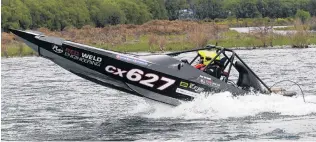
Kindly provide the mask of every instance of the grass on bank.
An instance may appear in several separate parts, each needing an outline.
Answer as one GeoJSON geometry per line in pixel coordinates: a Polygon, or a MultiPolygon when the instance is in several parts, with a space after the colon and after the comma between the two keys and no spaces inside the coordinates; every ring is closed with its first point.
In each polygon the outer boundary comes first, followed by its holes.
{"type": "Polygon", "coordinates": [[[291,26],[287,27],[282,27],[274,28],[274,30],[279,30],[286,31],[290,30],[291,31],[296,30],[294,26],[291,26]]]}
{"type": "Polygon", "coordinates": [[[30,56],[37,55],[37,53],[35,52],[29,47],[25,44],[12,44],[10,45],[5,49],[2,48],[1,51],[1,57],[9,57],[22,56],[20,57],[26,56],[30,56]]]}
{"type": "MultiPolygon", "coordinates": [[[[234,31],[227,31],[222,34],[222,38],[218,40],[208,40],[207,44],[214,44],[217,42],[219,46],[226,47],[226,48],[233,47],[262,47],[264,43],[260,40],[249,34],[241,33],[234,31]]],[[[151,46],[148,43],[149,36],[145,34],[139,41],[135,42],[136,41],[117,45],[105,44],[89,44],[89,45],[104,49],[117,51],[120,52],[153,52],[162,51],[159,45],[155,45],[151,46]]],[[[316,44],[316,34],[311,34],[306,37],[300,35],[289,37],[291,36],[273,35],[271,40],[267,45],[270,45],[270,42],[274,46],[291,45],[295,43],[306,42],[309,44],[316,44]]],[[[1,57],[25,56],[29,56],[36,55],[34,51],[25,44],[21,43],[14,42],[6,45],[4,50],[2,47],[1,57]]],[[[167,42],[164,47],[163,51],[177,51],[190,49],[195,48],[195,45],[190,42],[186,41],[174,41],[170,42],[167,42]]]]}
{"type": "Polygon", "coordinates": [[[213,20],[211,19],[206,19],[202,21],[207,22],[214,22],[218,24],[228,25],[230,27],[251,27],[262,26],[268,24],[276,26],[285,26],[292,25],[295,20],[295,19],[290,17],[286,18],[278,18],[274,19],[268,18],[240,18],[238,19],[234,18],[230,17],[232,18],[223,19],[217,18],[213,20]]]}
{"type": "MultiPolygon", "coordinates": [[[[310,44],[316,44],[316,35],[308,32],[299,22],[295,27],[298,34],[279,35],[269,32],[269,30],[261,29],[248,33],[239,33],[233,30],[229,30],[229,26],[226,25],[217,20],[217,23],[211,22],[178,21],[177,21],[158,20],[154,21],[151,21],[142,25],[122,25],[110,26],[102,28],[95,28],[90,26],[86,26],[81,29],[67,28],[63,31],[49,31],[48,29],[42,28],[37,30],[49,36],[61,37],[68,40],[101,48],[111,50],[122,52],[147,52],[185,50],[204,46],[207,44],[217,44],[223,47],[259,47],[283,45],[290,45],[298,47],[305,47],[310,44]]],[[[13,34],[2,33],[1,54],[2,57],[20,56],[27,56],[36,54],[32,50],[20,41],[16,40],[13,34]]],[[[256,24],[260,25],[260,21],[256,24]]]]}

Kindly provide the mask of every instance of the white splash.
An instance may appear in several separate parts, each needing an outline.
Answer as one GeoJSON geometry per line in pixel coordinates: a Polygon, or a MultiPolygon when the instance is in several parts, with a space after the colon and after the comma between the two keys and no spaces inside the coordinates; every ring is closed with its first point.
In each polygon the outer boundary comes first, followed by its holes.
{"type": "MultiPolygon", "coordinates": [[[[193,119],[204,119],[202,118],[219,119],[233,117],[238,117],[253,116],[257,114],[265,112],[280,113],[280,115],[307,115],[312,113],[316,113],[316,103],[304,103],[301,96],[295,97],[286,97],[276,94],[269,95],[257,94],[236,97],[232,97],[232,94],[228,92],[224,92],[222,93],[218,93],[204,97],[197,98],[193,101],[184,103],[176,107],[168,107],[155,104],[151,103],[147,104],[142,103],[136,106],[138,112],[146,112],[145,117],[154,118],[170,118],[193,119]]],[[[310,96],[306,96],[306,100],[310,102],[316,102],[316,96],[310,96]]]]}

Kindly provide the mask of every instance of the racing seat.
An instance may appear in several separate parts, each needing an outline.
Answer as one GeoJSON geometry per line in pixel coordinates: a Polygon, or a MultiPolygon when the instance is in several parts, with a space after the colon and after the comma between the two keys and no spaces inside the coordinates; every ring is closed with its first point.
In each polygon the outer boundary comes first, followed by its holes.
{"type": "Polygon", "coordinates": [[[205,70],[206,73],[215,77],[219,79],[221,76],[221,68],[218,66],[214,66],[216,65],[212,66],[208,66],[205,70]]]}
{"type": "Polygon", "coordinates": [[[220,79],[222,75],[223,76],[227,77],[228,75],[228,73],[226,72],[224,72],[224,67],[227,60],[227,58],[226,57],[222,58],[222,59],[218,61],[214,61],[215,63],[215,65],[208,66],[208,68],[204,71],[207,73],[219,79],[220,79]]]}
{"type": "Polygon", "coordinates": [[[258,80],[240,61],[236,61],[235,64],[235,66],[237,70],[239,73],[239,77],[237,83],[238,86],[243,88],[245,90],[250,90],[250,87],[254,88],[257,92],[258,91],[262,92],[263,90],[258,80]]]}

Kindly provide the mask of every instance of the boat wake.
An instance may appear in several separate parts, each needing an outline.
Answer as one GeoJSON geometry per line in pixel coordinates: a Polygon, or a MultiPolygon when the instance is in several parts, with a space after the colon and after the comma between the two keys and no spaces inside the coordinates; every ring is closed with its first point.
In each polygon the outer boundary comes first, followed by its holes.
{"type": "Polygon", "coordinates": [[[244,96],[232,97],[232,93],[226,92],[213,94],[206,97],[202,97],[198,98],[191,102],[186,102],[176,107],[172,107],[155,103],[143,103],[139,104],[133,108],[135,113],[140,113],[142,116],[150,118],[160,118],[183,119],[222,119],[234,117],[239,117],[254,116],[263,113],[276,113],[279,115],[290,115],[294,116],[299,115],[307,115],[316,113],[316,103],[308,103],[309,102],[316,102],[316,96],[310,95],[305,98],[308,101],[306,104],[300,96],[296,97],[286,97],[276,94],[269,95],[257,94],[253,94],[244,96]]]}

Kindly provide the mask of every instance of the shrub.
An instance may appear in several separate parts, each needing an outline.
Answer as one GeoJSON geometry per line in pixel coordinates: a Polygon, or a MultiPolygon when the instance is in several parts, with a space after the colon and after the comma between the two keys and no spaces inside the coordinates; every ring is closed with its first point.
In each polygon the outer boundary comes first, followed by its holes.
{"type": "Polygon", "coordinates": [[[298,10],[296,13],[295,17],[300,19],[303,23],[303,24],[307,23],[305,22],[311,18],[311,17],[310,13],[307,11],[302,10],[298,10]]]}
{"type": "Polygon", "coordinates": [[[287,19],[281,18],[277,18],[276,20],[276,24],[279,25],[288,25],[289,23],[287,19]]]}
{"type": "Polygon", "coordinates": [[[310,30],[312,30],[316,31],[316,17],[312,17],[310,21],[309,22],[310,30]]]}

